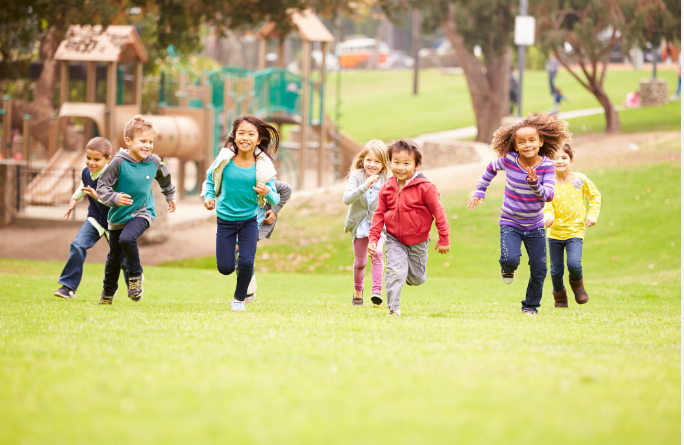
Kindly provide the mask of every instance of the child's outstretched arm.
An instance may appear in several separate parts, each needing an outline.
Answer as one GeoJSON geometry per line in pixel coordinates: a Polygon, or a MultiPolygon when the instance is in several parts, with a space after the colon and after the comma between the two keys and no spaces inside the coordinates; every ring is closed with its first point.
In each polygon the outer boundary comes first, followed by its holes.
{"type": "Polygon", "coordinates": [[[552,202],[546,202],[544,210],[544,223],[547,228],[552,226],[554,221],[555,221],[555,211],[552,202]]]}
{"type": "Polygon", "coordinates": [[[450,227],[448,221],[445,210],[439,199],[440,195],[436,187],[432,186],[425,194],[425,203],[433,216],[438,230],[439,239],[435,248],[438,252],[443,254],[448,253],[450,249],[449,236],[450,227]]]}
{"type": "Polygon", "coordinates": [[[381,188],[378,198],[378,203],[375,211],[374,212],[369,233],[368,255],[372,256],[376,255],[377,243],[380,237],[385,224],[385,214],[387,210],[387,205],[386,198],[381,188]]]}
{"type": "Polygon", "coordinates": [[[468,201],[467,206],[470,210],[476,209],[478,204],[484,200],[487,188],[489,186],[499,170],[504,170],[504,163],[503,158],[498,158],[489,163],[477,185],[476,190],[472,198],[468,201]]]}
{"type": "Polygon", "coordinates": [[[589,200],[589,208],[587,216],[586,223],[587,227],[590,227],[596,224],[599,216],[601,204],[601,194],[593,183],[589,179],[585,177],[585,183],[583,189],[584,194],[588,196],[589,200]]]}
{"type": "Polygon", "coordinates": [[[206,173],[206,179],[202,186],[202,190],[201,194],[205,199],[204,205],[206,209],[212,211],[215,207],[215,202],[213,174],[214,168],[213,163],[206,173]]]}
{"type": "Polygon", "coordinates": [[[125,206],[129,206],[134,203],[129,194],[114,192],[113,187],[118,179],[118,174],[121,163],[124,162],[122,157],[115,156],[113,160],[110,162],[109,166],[99,178],[96,192],[101,202],[110,207],[125,206]]]}
{"type": "Polygon", "coordinates": [[[158,182],[161,188],[162,194],[165,195],[168,206],[169,213],[173,213],[176,208],[175,187],[171,180],[171,175],[169,170],[165,164],[160,158],[153,159],[157,165],[157,172],[155,178],[158,182]]]}

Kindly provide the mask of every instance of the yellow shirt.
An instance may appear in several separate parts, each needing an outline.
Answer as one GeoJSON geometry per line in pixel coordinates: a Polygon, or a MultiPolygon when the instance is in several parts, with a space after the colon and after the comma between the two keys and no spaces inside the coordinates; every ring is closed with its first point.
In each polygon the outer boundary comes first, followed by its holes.
{"type": "Polygon", "coordinates": [[[566,240],[570,238],[584,238],[586,229],[585,218],[590,217],[597,220],[600,212],[601,196],[594,184],[584,175],[579,173],[574,173],[575,177],[572,181],[566,184],[555,184],[554,200],[545,204],[544,217],[554,217],[554,222],[547,232],[548,239],[566,240]],[[585,196],[589,199],[589,209],[587,214],[585,196]]]}

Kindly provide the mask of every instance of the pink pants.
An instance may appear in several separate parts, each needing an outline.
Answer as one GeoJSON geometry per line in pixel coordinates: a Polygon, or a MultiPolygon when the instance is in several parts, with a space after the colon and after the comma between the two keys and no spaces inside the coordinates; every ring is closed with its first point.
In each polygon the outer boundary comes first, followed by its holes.
{"type": "MultiPolygon", "coordinates": [[[[369,243],[369,237],[357,238],[353,239],[354,261],[353,270],[355,291],[363,291],[365,270],[368,258],[367,248],[369,243]]],[[[372,289],[373,293],[381,293],[382,289],[383,274],[384,270],[383,249],[385,239],[382,235],[377,244],[376,254],[371,259],[371,263],[372,289]]]]}

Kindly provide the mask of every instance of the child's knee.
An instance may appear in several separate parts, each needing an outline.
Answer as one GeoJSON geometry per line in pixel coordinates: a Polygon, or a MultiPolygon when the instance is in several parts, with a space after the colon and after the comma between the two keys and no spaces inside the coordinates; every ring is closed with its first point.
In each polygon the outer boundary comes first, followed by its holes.
{"type": "Polygon", "coordinates": [[[119,238],[119,244],[123,249],[127,249],[136,244],[136,239],[132,237],[125,237],[123,236],[119,238]]]}
{"type": "Polygon", "coordinates": [[[243,271],[248,271],[253,267],[254,263],[254,261],[250,259],[240,256],[238,260],[237,268],[242,272],[243,271]]]}
{"type": "Polygon", "coordinates": [[[224,275],[228,275],[232,274],[235,270],[235,264],[229,264],[217,263],[217,268],[220,273],[224,275]]]}
{"type": "Polygon", "coordinates": [[[500,259],[500,263],[502,267],[506,269],[511,271],[515,271],[518,267],[520,263],[520,261],[519,257],[515,258],[509,257],[501,257],[500,259]]]}
{"type": "Polygon", "coordinates": [[[581,261],[575,261],[569,260],[567,266],[570,273],[574,274],[581,273],[582,270],[581,261]]]}
{"type": "Polygon", "coordinates": [[[367,260],[364,258],[363,262],[357,259],[354,263],[354,269],[357,270],[362,270],[366,268],[367,264],[367,260]]]}
{"type": "Polygon", "coordinates": [[[407,278],[408,285],[409,284],[413,286],[418,286],[424,284],[426,280],[426,275],[418,276],[413,275],[409,274],[407,278]]]}

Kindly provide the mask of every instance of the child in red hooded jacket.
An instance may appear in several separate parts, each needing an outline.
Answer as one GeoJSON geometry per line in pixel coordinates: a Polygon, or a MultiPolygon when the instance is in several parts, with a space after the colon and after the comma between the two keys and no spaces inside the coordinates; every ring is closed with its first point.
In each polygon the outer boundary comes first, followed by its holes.
{"type": "Polygon", "coordinates": [[[444,208],[439,200],[440,196],[437,187],[416,171],[421,164],[422,152],[414,141],[402,139],[394,142],[387,149],[393,176],[384,184],[379,193],[378,204],[373,217],[369,234],[368,254],[375,255],[379,238],[384,226],[387,232],[386,247],[386,271],[385,284],[390,316],[400,316],[400,303],[401,289],[404,283],[414,286],[422,284],[426,281],[426,266],[428,255],[429,234],[434,217],[439,235],[439,240],[435,248],[442,255],[449,252],[449,226],[444,208]]]}

